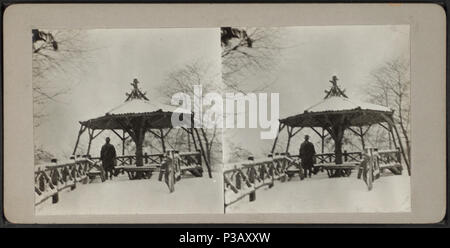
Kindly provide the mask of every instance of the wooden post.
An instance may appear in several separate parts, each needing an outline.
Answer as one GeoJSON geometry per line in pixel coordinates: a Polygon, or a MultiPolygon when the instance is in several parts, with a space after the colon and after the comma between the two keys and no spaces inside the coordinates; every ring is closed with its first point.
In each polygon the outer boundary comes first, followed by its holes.
{"type": "Polygon", "coordinates": [[[79,143],[80,137],[84,132],[86,129],[86,127],[85,126],[81,124],[80,129],[78,133],[77,139],[75,145],[72,155],[75,155],[76,153],[77,148],[79,143]]]}
{"type": "Polygon", "coordinates": [[[197,129],[196,128],[192,129],[195,131],[197,137],[201,152],[205,162],[208,172],[209,177],[212,178],[212,175],[210,165],[210,160],[209,162],[206,156],[200,136],[197,129]]]}
{"type": "MultiPolygon", "coordinates": [[[[52,173],[54,174],[50,176],[51,183],[57,188],[58,188],[59,181],[58,179],[59,173],[52,173]]],[[[53,195],[52,196],[52,203],[55,204],[59,201],[59,193],[58,191],[53,195]]],[[[50,160],[52,161],[51,162],[56,164],[58,159],[54,158],[50,160]]]]}
{"type": "Polygon", "coordinates": [[[194,134],[194,128],[191,128],[190,132],[189,133],[186,129],[186,133],[187,132],[191,135],[192,139],[192,141],[194,145],[195,150],[199,150],[199,149],[196,142],[194,134]]]}
{"type": "Polygon", "coordinates": [[[399,143],[402,155],[407,166],[409,176],[411,175],[410,166],[410,162],[407,158],[405,154],[403,145],[400,138],[398,131],[393,120],[387,116],[383,114],[380,115],[385,119],[385,120],[388,124],[390,129],[394,131],[395,131],[396,137],[397,135],[398,143],[399,143]]]}
{"type": "MultiPolygon", "coordinates": [[[[129,133],[134,141],[136,146],[136,150],[135,154],[136,156],[136,160],[135,162],[137,167],[139,167],[143,166],[143,143],[145,136],[144,122],[144,118],[142,116],[141,118],[133,120],[132,125],[132,131],[130,132],[129,133]]],[[[137,178],[142,178],[143,174],[141,173],[136,173],[137,178]]]]}
{"type": "Polygon", "coordinates": [[[288,153],[289,152],[290,142],[291,141],[293,128],[288,126],[287,128],[288,138],[286,147],[286,151],[284,152],[288,153]]]}
{"type": "Polygon", "coordinates": [[[187,134],[188,144],[188,151],[191,152],[191,142],[189,133],[187,134]]]}
{"type": "Polygon", "coordinates": [[[407,159],[405,154],[403,145],[400,138],[397,128],[396,129],[395,124],[393,127],[398,139],[401,150],[401,152],[403,156],[405,162],[407,166],[408,173],[409,177],[411,175],[410,166],[409,160],[407,159]]]}
{"type": "Polygon", "coordinates": [[[59,194],[58,196],[59,193],[58,192],[53,195],[52,196],[52,203],[54,204],[58,203],[59,199],[59,194]]]}
{"type": "Polygon", "coordinates": [[[366,149],[365,148],[365,146],[364,133],[361,126],[359,127],[360,133],[360,137],[362,146],[362,150],[366,149]]]}
{"type": "Polygon", "coordinates": [[[121,139],[122,141],[122,156],[126,155],[124,154],[125,152],[125,148],[126,134],[125,130],[123,130],[123,135],[121,139]]]}
{"type": "MultiPolygon", "coordinates": [[[[251,202],[256,200],[256,189],[254,189],[249,195],[249,201],[251,202]]],[[[254,183],[254,179],[251,175],[249,178],[251,183],[254,183]]],[[[252,157],[248,157],[249,162],[250,161],[254,161],[254,157],[250,156],[252,157]]],[[[250,170],[253,170],[253,168],[250,168],[250,170]]]]}
{"type": "Polygon", "coordinates": [[[137,130],[135,130],[136,136],[136,141],[135,139],[136,147],[136,166],[138,167],[143,166],[143,144],[144,138],[142,134],[143,133],[143,129],[141,128],[137,130]]]}
{"type": "Polygon", "coordinates": [[[144,158],[145,164],[148,164],[148,154],[146,153],[144,153],[144,158]]]}
{"type": "Polygon", "coordinates": [[[278,139],[278,138],[280,134],[280,133],[285,126],[284,124],[280,123],[279,125],[278,132],[273,144],[271,151],[271,153],[274,153],[278,139]]]}
{"type": "Polygon", "coordinates": [[[392,136],[390,131],[388,130],[387,129],[388,133],[388,141],[389,149],[392,149],[392,140],[393,136],[392,136]]]}
{"type": "Polygon", "coordinates": [[[324,151],[324,147],[325,133],[324,135],[325,130],[326,129],[322,128],[321,143],[321,151],[323,155],[324,151]]]}
{"type": "Polygon", "coordinates": [[[324,151],[324,140],[326,135],[324,134],[324,130],[326,129],[322,128],[322,132],[321,133],[314,128],[315,127],[310,127],[321,139],[321,151],[323,155],[324,151]]]}
{"type": "Polygon", "coordinates": [[[87,151],[86,155],[89,155],[90,154],[91,142],[92,144],[94,130],[89,128],[88,132],[89,136],[88,148],[87,151]]]}
{"type": "Polygon", "coordinates": [[[373,182],[374,178],[373,179],[374,161],[374,150],[373,148],[369,148],[368,151],[368,155],[370,156],[367,166],[366,164],[366,169],[363,176],[364,180],[366,183],[368,187],[368,190],[371,191],[373,186],[373,182]]]}
{"type": "Polygon", "coordinates": [[[239,173],[237,173],[235,177],[236,183],[236,187],[239,191],[241,188],[241,174],[239,173]]]}
{"type": "Polygon", "coordinates": [[[160,135],[162,150],[164,154],[166,151],[165,143],[164,138],[164,134],[162,129],[160,129],[160,135]]]}
{"type": "Polygon", "coordinates": [[[391,136],[392,136],[392,140],[395,148],[397,149],[398,148],[396,140],[393,132],[392,128],[391,126],[389,131],[391,136]]]}
{"type": "Polygon", "coordinates": [[[343,157],[344,157],[344,161],[347,162],[348,160],[348,154],[346,150],[344,150],[343,157]]]}
{"type": "Polygon", "coordinates": [[[344,131],[343,127],[338,124],[334,128],[334,133],[335,133],[334,137],[332,136],[334,140],[335,146],[335,151],[334,149],[335,155],[335,163],[338,164],[342,164],[342,140],[344,132],[344,131]]]}

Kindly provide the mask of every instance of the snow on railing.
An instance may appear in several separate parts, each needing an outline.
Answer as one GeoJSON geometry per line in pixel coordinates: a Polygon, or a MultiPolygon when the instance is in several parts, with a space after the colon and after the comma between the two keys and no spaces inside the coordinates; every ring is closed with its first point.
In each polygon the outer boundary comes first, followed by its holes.
{"type": "MultiPolygon", "coordinates": [[[[201,155],[200,151],[196,151],[192,152],[180,152],[178,153],[182,160],[185,161],[185,164],[190,166],[194,163],[198,165],[202,165],[201,155]]],[[[151,154],[143,153],[143,160],[144,164],[162,164],[166,154],[162,153],[155,153],[151,154]]],[[[130,166],[135,165],[136,161],[136,155],[122,155],[120,156],[116,156],[117,166],[130,166]]],[[[92,160],[95,161],[101,161],[100,157],[93,157],[92,160]]],[[[170,151],[178,152],[174,150],[170,150],[170,151]]]]}
{"type": "MultiPolygon", "coordinates": [[[[319,153],[314,155],[316,162],[317,163],[321,164],[322,163],[334,163],[335,161],[335,154],[333,153],[319,153]]],[[[342,153],[343,161],[346,162],[358,162],[362,160],[363,154],[362,152],[349,152],[345,151],[342,153]]],[[[291,158],[299,158],[298,154],[294,155],[290,155],[291,158]]]]}
{"type": "Polygon", "coordinates": [[[58,162],[55,158],[52,163],[36,165],[35,168],[35,205],[40,204],[51,197],[53,203],[57,203],[59,199],[58,193],[63,190],[70,187],[71,191],[75,189],[78,182],[85,184],[88,182],[88,174],[91,169],[97,166],[96,163],[88,158],[76,159],[73,156],[73,159],[66,161],[58,162]]]}
{"type": "Polygon", "coordinates": [[[401,161],[401,151],[398,149],[391,150],[393,149],[389,150],[381,150],[377,151],[377,156],[378,162],[382,171],[386,169],[390,170],[393,174],[399,175],[402,174],[403,167],[401,161]]]}
{"type": "Polygon", "coordinates": [[[171,193],[175,191],[175,183],[180,180],[182,175],[185,171],[189,171],[193,175],[197,177],[202,177],[203,171],[201,159],[201,155],[200,151],[194,152],[185,152],[181,153],[174,150],[170,150],[166,152],[161,164],[159,176],[159,182],[163,178],[171,193]]]}
{"type": "Polygon", "coordinates": [[[287,172],[289,167],[293,165],[299,168],[299,164],[294,160],[284,155],[277,155],[277,156],[254,160],[252,156],[246,161],[235,163],[225,164],[223,172],[224,182],[224,189],[225,207],[237,202],[248,195],[250,201],[256,200],[256,190],[264,186],[268,186],[270,188],[274,186],[274,181],[277,180],[284,182],[288,176],[287,172]]]}
{"type": "MultiPolygon", "coordinates": [[[[164,156],[164,153],[160,153],[150,154],[144,153],[143,156],[143,160],[144,164],[161,164],[163,160],[164,156]]],[[[116,156],[117,166],[119,166],[134,165],[136,162],[136,156],[134,155],[123,155],[119,156],[116,156]]],[[[101,161],[100,157],[93,157],[92,160],[97,161],[101,161]]]]}
{"type": "Polygon", "coordinates": [[[364,158],[358,168],[358,179],[360,179],[362,175],[364,180],[368,187],[369,191],[373,188],[373,182],[377,179],[382,175],[384,170],[390,170],[393,174],[397,175],[401,175],[403,168],[401,162],[401,153],[399,149],[391,150],[379,150],[376,148],[367,148],[363,155],[364,158]]]}

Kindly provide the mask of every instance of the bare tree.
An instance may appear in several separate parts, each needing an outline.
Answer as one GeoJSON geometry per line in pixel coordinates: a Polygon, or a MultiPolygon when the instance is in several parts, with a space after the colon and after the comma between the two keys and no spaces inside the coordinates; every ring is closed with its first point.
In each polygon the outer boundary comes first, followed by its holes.
{"type": "MultiPolygon", "coordinates": [[[[203,93],[211,91],[220,92],[222,87],[219,80],[220,74],[213,71],[213,69],[206,63],[196,62],[194,63],[185,65],[173,71],[168,75],[164,84],[160,90],[166,96],[169,102],[173,94],[180,92],[193,96],[194,94],[194,85],[201,85],[203,93]]],[[[202,142],[205,146],[206,159],[208,160],[209,164],[214,164],[214,162],[222,162],[222,151],[221,132],[214,124],[214,128],[199,128],[198,130],[194,130],[194,135],[198,135],[202,140],[202,142]]],[[[179,134],[178,136],[175,136],[178,143],[190,144],[191,141],[188,136],[179,134]]],[[[204,107],[202,106],[192,106],[195,107],[204,107]]]]}
{"type": "MultiPolygon", "coordinates": [[[[274,28],[251,28],[221,27],[221,43],[222,51],[221,55],[222,61],[222,82],[227,90],[243,93],[263,91],[270,85],[274,83],[271,75],[269,74],[277,63],[277,60],[280,54],[280,50],[285,48],[280,45],[280,29],[274,28]],[[260,82],[256,85],[246,84],[248,78],[255,75],[261,76],[267,74],[265,80],[260,82]]],[[[250,153],[245,149],[234,144],[230,144],[226,149],[239,158],[246,159],[250,153]]],[[[225,158],[229,162],[237,159],[227,157],[228,153],[225,158]]],[[[224,129],[223,136],[229,136],[228,131],[224,129]]],[[[272,147],[272,142],[266,142],[268,146],[272,147]]],[[[280,141],[277,146],[284,142],[280,141]]]]}
{"type": "Polygon", "coordinates": [[[246,160],[251,156],[253,156],[253,154],[248,150],[243,147],[243,146],[232,141],[227,139],[227,140],[224,145],[226,145],[226,148],[224,148],[224,163],[232,163],[241,161],[246,160]]]}
{"type": "Polygon", "coordinates": [[[36,165],[44,163],[48,163],[51,162],[51,159],[54,158],[54,155],[46,151],[40,146],[39,147],[35,147],[34,158],[35,162],[35,166],[36,165]]]}
{"type": "Polygon", "coordinates": [[[221,27],[222,65],[222,74],[223,82],[228,88],[238,92],[244,93],[248,90],[254,91],[258,91],[262,90],[268,86],[268,82],[260,84],[256,89],[246,89],[242,82],[250,75],[254,73],[260,73],[269,71],[275,65],[275,59],[282,48],[279,43],[280,37],[279,29],[273,28],[243,28],[221,27]]]}
{"type": "Polygon", "coordinates": [[[34,110],[34,127],[39,126],[42,120],[47,114],[45,108],[49,101],[58,101],[58,96],[68,93],[75,80],[72,75],[82,72],[84,66],[87,62],[87,53],[90,49],[85,45],[85,32],[77,30],[57,30],[53,31],[34,29],[32,31],[32,82],[34,110]],[[55,83],[55,79],[60,79],[58,83],[55,83]]]}
{"type": "Polygon", "coordinates": [[[407,163],[410,163],[410,154],[411,150],[410,143],[410,69],[408,61],[402,58],[397,58],[386,63],[375,70],[372,74],[373,79],[366,89],[366,91],[369,96],[369,100],[373,103],[389,107],[395,110],[394,113],[394,120],[395,124],[400,131],[401,137],[399,141],[403,147],[406,147],[407,163]]]}

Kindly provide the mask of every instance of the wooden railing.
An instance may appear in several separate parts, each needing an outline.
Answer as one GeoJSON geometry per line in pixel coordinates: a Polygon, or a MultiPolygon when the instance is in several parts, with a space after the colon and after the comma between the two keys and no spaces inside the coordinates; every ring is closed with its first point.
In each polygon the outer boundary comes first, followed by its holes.
{"type": "MultiPolygon", "coordinates": [[[[188,166],[193,164],[202,165],[201,153],[199,151],[191,152],[180,152],[174,151],[178,154],[185,165],[188,166]]],[[[160,153],[151,154],[143,153],[143,160],[144,164],[162,164],[166,154],[160,153]]],[[[136,155],[123,155],[116,157],[117,162],[117,166],[121,166],[136,165],[136,155]]],[[[93,157],[90,159],[97,162],[101,162],[100,157],[93,157]]]]}
{"type": "MultiPolygon", "coordinates": [[[[342,154],[343,162],[357,162],[362,160],[363,158],[363,153],[361,152],[350,152],[344,151],[342,154]]],[[[316,163],[320,164],[323,163],[334,163],[335,161],[335,154],[333,153],[319,153],[321,154],[317,154],[313,157],[315,157],[316,163]]],[[[289,157],[294,158],[299,158],[299,154],[294,154],[296,155],[289,155],[289,157]]]]}
{"type": "Polygon", "coordinates": [[[250,201],[254,201],[256,198],[256,190],[264,186],[268,186],[270,188],[274,186],[274,181],[277,180],[284,182],[288,177],[287,172],[288,168],[292,166],[298,167],[298,165],[293,165],[296,161],[286,156],[276,156],[263,159],[255,160],[251,159],[248,161],[237,163],[225,164],[223,172],[224,182],[224,189],[225,207],[237,202],[248,195],[250,201]]]}
{"type": "Polygon", "coordinates": [[[378,153],[378,157],[380,164],[384,164],[386,165],[393,164],[397,164],[401,163],[401,152],[398,150],[381,150],[376,153],[378,153]]]}
{"type": "Polygon", "coordinates": [[[202,166],[201,155],[200,151],[194,152],[188,152],[180,153],[176,151],[168,151],[164,157],[160,167],[159,180],[161,181],[163,177],[165,182],[169,189],[171,193],[175,191],[175,183],[180,180],[183,173],[188,171],[192,174],[197,177],[201,177],[203,172],[202,166]]]}
{"type": "MultiPolygon", "coordinates": [[[[87,184],[90,179],[100,176],[101,180],[105,181],[105,174],[99,158],[90,158],[87,156],[81,157],[77,155],[77,158],[73,157],[69,161],[58,162],[55,159],[52,163],[36,165],[35,170],[35,205],[38,205],[46,201],[47,199],[52,198],[52,203],[57,203],[59,200],[59,192],[68,188],[75,190],[77,183],[87,184]]],[[[144,156],[147,164],[150,161],[158,163],[158,168],[163,174],[166,173],[165,167],[170,168],[177,174],[187,171],[191,172],[195,176],[202,176],[203,171],[202,167],[201,152],[188,152],[178,153],[177,151],[170,153],[172,157],[168,160],[167,154],[153,154],[144,156]]],[[[120,167],[136,167],[132,166],[136,156],[120,156],[116,158],[123,163],[120,167]]],[[[167,182],[172,193],[173,187],[174,182],[167,182]]],[[[167,174],[171,171],[169,170],[167,174]]]]}
{"type": "MultiPolygon", "coordinates": [[[[224,200],[225,208],[243,199],[248,195],[250,201],[256,200],[256,191],[260,188],[266,186],[270,188],[274,186],[275,179],[283,182],[289,177],[290,167],[298,171],[301,177],[303,173],[300,164],[301,163],[298,155],[280,154],[275,154],[275,156],[263,159],[255,160],[251,158],[247,161],[236,163],[225,164],[223,168],[224,190],[224,200]]],[[[370,191],[372,188],[372,182],[380,176],[375,173],[384,169],[388,169],[392,171],[396,174],[401,173],[401,159],[399,150],[391,150],[379,151],[376,149],[369,149],[370,153],[354,152],[344,152],[343,156],[345,164],[354,164],[352,168],[358,168],[358,172],[364,173],[364,180],[367,184],[370,191]]],[[[316,159],[321,163],[334,163],[334,154],[330,153],[316,154],[316,159]]]]}
{"type": "Polygon", "coordinates": [[[393,150],[379,150],[376,148],[368,148],[364,154],[363,159],[360,164],[358,168],[358,180],[362,176],[364,180],[368,187],[369,191],[372,190],[373,183],[376,179],[380,178],[384,170],[390,170],[393,174],[397,175],[401,175],[403,168],[401,162],[401,153],[399,149],[393,150]]]}
{"type": "MultiPolygon", "coordinates": [[[[143,160],[144,164],[161,164],[163,160],[164,154],[164,153],[149,154],[145,153],[144,155],[143,153],[143,160]]],[[[117,156],[116,158],[117,162],[117,166],[134,165],[136,164],[136,156],[134,155],[123,155],[121,156],[117,156]]],[[[101,161],[100,157],[93,157],[92,160],[97,161],[101,161]]]]}
{"type": "Polygon", "coordinates": [[[173,161],[174,170],[178,173],[182,174],[187,171],[188,171],[192,174],[197,177],[201,177],[203,172],[201,154],[199,151],[195,152],[184,152],[180,153],[176,151],[174,152],[169,151],[163,159],[163,164],[159,167],[160,171],[159,180],[162,181],[162,176],[165,172],[167,166],[165,166],[167,158],[170,158],[171,164],[173,161]]]}
{"type": "Polygon", "coordinates": [[[197,152],[181,152],[178,154],[180,159],[179,160],[181,171],[182,172],[194,167],[199,168],[203,167],[202,166],[202,161],[201,154],[198,150],[197,152]]]}
{"type": "Polygon", "coordinates": [[[86,184],[88,181],[89,174],[92,168],[97,168],[101,174],[102,168],[93,161],[87,158],[83,158],[81,159],[73,159],[63,162],[54,162],[47,164],[37,165],[35,168],[35,205],[40,204],[50,198],[52,198],[52,203],[57,203],[59,199],[59,192],[67,188],[74,190],[79,182],[86,184]]]}
{"type": "Polygon", "coordinates": [[[377,157],[378,163],[380,166],[381,173],[382,172],[387,169],[391,171],[393,174],[398,175],[402,174],[403,167],[401,161],[401,153],[399,149],[394,149],[396,150],[381,150],[377,151],[377,157]]]}
{"type": "MultiPolygon", "coordinates": [[[[175,161],[182,175],[187,171],[197,177],[201,177],[203,172],[202,163],[202,159],[200,151],[188,152],[179,152],[175,150],[169,150],[165,153],[149,154],[143,154],[143,160],[144,164],[140,167],[136,167],[136,156],[132,155],[116,156],[117,165],[115,167],[116,173],[127,173],[130,179],[148,179],[152,177],[153,172],[160,172],[158,178],[160,182],[164,175],[166,161],[169,156],[175,161]]],[[[100,157],[91,158],[99,164],[101,164],[101,160],[100,157]]]]}

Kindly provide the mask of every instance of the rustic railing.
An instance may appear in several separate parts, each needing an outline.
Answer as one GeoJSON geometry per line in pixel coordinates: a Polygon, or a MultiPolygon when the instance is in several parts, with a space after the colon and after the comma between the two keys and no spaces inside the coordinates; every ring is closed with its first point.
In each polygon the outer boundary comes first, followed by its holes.
{"type": "Polygon", "coordinates": [[[37,165],[35,169],[35,205],[40,204],[50,198],[52,198],[52,203],[57,203],[59,199],[59,192],[67,188],[74,190],[79,182],[84,184],[88,183],[89,175],[91,169],[96,168],[102,175],[102,168],[93,161],[87,158],[83,158],[81,159],[73,159],[63,162],[57,162],[55,159],[54,162],[47,164],[37,165]]]}
{"type": "Polygon", "coordinates": [[[196,151],[198,152],[181,152],[179,153],[179,157],[180,169],[182,173],[185,171],[189,171],[195,176],[202,176],[202,171],[203,173],[202,166],[202,160],[200,151],[196,151]],[[198,169],[196,170],[190,170],[192,169],[198,169]]]}
{"type": "Polygon", "coordinates": [[[225,207],[237,202],[249,195],[249,201],[254,201],[256,198],[256,190],[267,185],[270,188],[274,186],[275,180],[285,181],[288,177],[287,172],[288,168],[292,166],[298,167],[294,160],[286,156],[276,156],[263,159],[255,160],[251,158],[247,161],[238,163],[225,164],[223,169],[224,185],[224,191],[225,207]]]}
{"type": "MultiPolygon", "coordinates": [[[[316,162],[316,163],[320,164],[325,163],[334,163],[335,161],[335,154],[333,153],[320,153],[314,155],[316,162]]],[[[356,162],[360,161],[363,157],[363,153],[361,152],[349,152],[345,151],[342,153],[343,161],[346,162],[356,162]]],[[[294,154],[296,155],[289,155],[289,157],[294,158],[299,158],[299,154],[294,154]]]]}
{"type": "MultiPolygon", "coordinates": [[[[173,152],[178,153],[181,158],[184,162],[182,163],[188,166],[192,166],[192,164],[202,165],[201,154],[199,151],[189,152],[179,152],[175,151],[173,152]]],[[[145,153],[143,155],[143,160],[144,164],[162,164],[166,154],[162,153],[149,154],[145,153]]],[[[122,156],[116,156],[117,166],[121,166],[136,165],[136,155],[122,155],[122,156]]],[[[93,157],[92,160],[95,161],[101,161],[100,157],[93,157]]]]}
{"type": "Polygon", "coordinates": [[[177,151],[168,151],[165,155],[161,164],[160,168],[159,179],[160,182],[163,178],[171,193],[175,191],[175,183],[180,180],[184,172],[188,171],[192,174],[197,177],[201,177],[203,172],[201,157],[201,153],[199,151],[195,152],[188,152],[180,153],[177,151]]]}
{"type": "MultiPolygon", "coordinates": [[[[263,159],[255,160],[251,158],[248,161],[236,163],[225,164],[223,169],[224,189],[224,200],[225,208],[249,196],[249,201],[256,201],[256,191],[260,188],[266,186],[270,188],[274,186],[275,179],[283,182],[291,176],[289,174],[292,168],[299,173],[302,179],[303,174],[301,166],[301,162],[297,155],[281,154],[275,154],[275,156],[263,159]]],[[[395,174],[401,174],[401,169],[402,171],[400,152],[399,150],[390,150],[380,151],[373,149],[368,149],[364,152],[343,152],[344,165],[335,165],[336,168],[325,168],[328,170],[339,170],[339,168],[349,166],[343,170],[351,170],[357,167],[359,173],[358,179],[362,173],[367,184],[370,191],[371,190],[373,181],[379,177],[384,169],[389,169],[395,174]]],[[[316,158],[320,164],[334,164],[334,154],[328,153],[323,154],[317,154],[316,158]]]]}
{"type": "Polygon", "coordinates": [[[166,155],[163,159],[163,164],[158,168],[160,169],[159,180],[162,181],[162,176],[165,172],[167,166],[165,166],[166,158],[170,158],[173,163],[175,167],[175,171],[181,175],[188,171],[192,174],[197,177],[201,177],[203,172],[201,154],[199,151],[195,152],[183,152],[181,153],[177,151],[168,151],[166,155]]]}
{"type": "Polygon", "coordinates": [[[393,150],[377,150],[376,152],[378,163],[380,167],[381,172],[382,172],[387,169],[396,175],[401,175],[402,173],[403,167],[401,161],[401,152],[398,148],[393,150]]]}
{"type": "MultiPolygon", "coordinates": [[[[164,154],[164,153],[149,154],[145,153],[143,155],[143,160],[144,164],[161,164],[163,160],[164,154]]],[[[116,157],[117,165],[118,166],[135,165],[136,163],[136,156],[134,155],[122,155],[116,157]]],[[[101,161],[100,157],[93,157],[92,160],[97,161],[101,161]]]]}
{"type": "Polygon", "coordinates": [[[381,164],[388,166],[391,165],[396,165],[401,164],[401,153],[398,149],[396,150],[382,150],[378,151],[378,158],[381,164]]]}
{"type": "Polygon", "coordinates": [[[390,170],[393,174],[397,175],[401,175],[403,168],[401,162],[400,149],[392,150],[379,150],[376,148],[367,148],[363,156],[363,160],[358,168],[358,179],[360,179],[362,175],[364,180],[368,187],[369,191],[373,188],[373,183],[376,179],[380,178],[384,170],[390,170]]]}
{"type": "MultiPolygon", "coordinates": [[[[163,179],[164,172],[166,167],[165,162],[168,156],[175,156],[173,159],[179,163],[179,170],[182,175],[187,171],[197,177],[201,177],[203,173],[201,151],[187,152],[181,152],[174,150],[169,150],[165,153],[147,154],[146,152],[143,156],[143,166],[137,167],[136,164],[136,155],[125,155],[116,157],[117,164],[115,167],[116,173],[127,173],[129,179],[147,179],[151,178],[154,172],[159,172],[159,182],[163,179]]],[[[101,164],[100,157],[95,157],[91,159],[101,164]]]]}
{"type": "MultiPolygon", "coordinates": [[[[96,176],[100,176],[101,180],[105,181],[105,174],[99,158],[90,158],[86,156],[83,157],[77,156],[77,158],[73,157],[69,161],[59,162],[55,159],[53,163],[37,165],[35,168],[35,205],[38,205],[46,201],[47,199],[52,198],[52,203],[57,203],[59,200],[59,191],[69,188],[73,191],[76,187],[77,183],[81,183],[85,184],[89,182],[89,179],[93,180],[96,176]]],[[[201,177],[203,172],[201,156],[201,152],[186,152],[180,153],[176,151],[171,151],[166,154],[155,154],[147,155],[146,158],[148,161],[157,162],[158,166],[153,169],[160,171],[161,178],[165,174],[165,180],[172,193],[174,189],[175,180],[169,180],[172,175],[179,179],[182,174],[187,171],[191,172],[194,176],[201,177]]],[[[123,161],[125,165],[118,166],[121,168],[126,168],[131,173],[137,173],[132,170],[138,167],[132,166],[136,156],[119,156],[117,161],[123,161]]]]}

